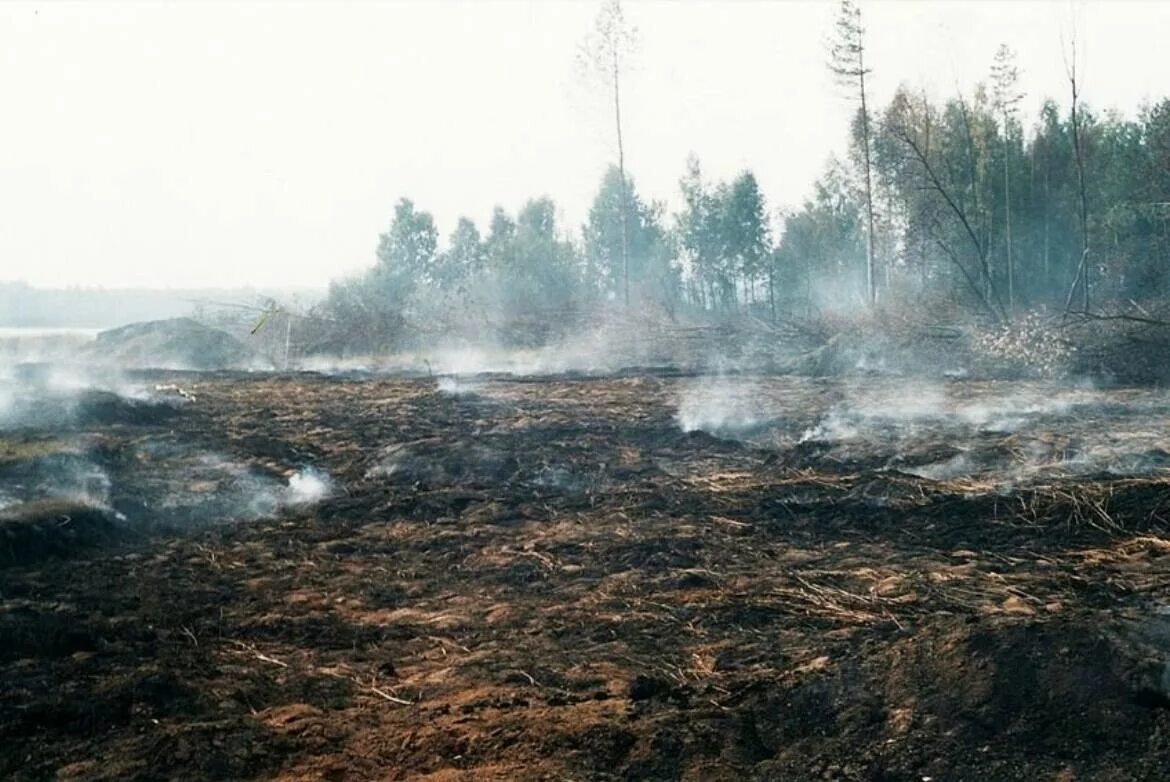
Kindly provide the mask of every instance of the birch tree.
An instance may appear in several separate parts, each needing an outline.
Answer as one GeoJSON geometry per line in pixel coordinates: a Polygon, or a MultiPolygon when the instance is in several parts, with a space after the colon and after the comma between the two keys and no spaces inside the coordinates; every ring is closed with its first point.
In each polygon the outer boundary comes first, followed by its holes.
{"type": "Polygon", "coordinates": [[[1066,303],[1066,311],[1070,310],[1077,288],[1081,291],[1082,311],[1086,313],[1090,310],[1090,284],[1088,214],[1083,145],[1080,110],[1080,95],[1081,77],[1078,70],[1077,49],[1077,38],[1074,30],[1069,53],[1065,55],[1066,75],[1069,81],[1071,92],[1071,130],[1077,175],[1079,202],[1079,219],[1082,252],[1076,275],[1066,303]]]}
{"type": "Polygon", "coordinates": [[[630,301],[629,268],[629,195],[626,175],[622,120],[621,84],[636,47],[637,38],[636,31],[625,19],[620,0],[605,0],[594,22],[594,27],[582,45],[579,54],[579,62],[586,73],[605,86],[612,96],[617,150],[617,165],[622,184],[622,197],[621,222],[623,283],[624,299],[628,307],[630,301]]]}
{"type": "Polygon", "coordinates": [[[1024,96],[1017,89],[1019,70],[1015,63],[1015,53],[1005,44],[1001,44],[996,53],[991,70],[993,108],[1001,116],[1003,140],[1003,177],[1005,220],[1005,242],[1008,312],[1013,312],[1015,307],[1015,271],[1012,242],[1012,209],[1009,171],[1012,134],[1015,124],[1017,106],[1024,96]]]}

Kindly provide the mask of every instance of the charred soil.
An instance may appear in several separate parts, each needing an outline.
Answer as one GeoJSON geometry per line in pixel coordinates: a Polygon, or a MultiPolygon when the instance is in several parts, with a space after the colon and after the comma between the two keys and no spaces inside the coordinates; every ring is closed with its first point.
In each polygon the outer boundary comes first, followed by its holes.
{"type": "MultiPolygon", "coordinates": [[[[22,779],[847,779],[1165,779],[1170,765],[1170,543],[1164,519],[1170,485],[1162,475],[1076,477],[1008,489],[925,479],[870,460],[849,462],[811,441],[792,447],[684,431],[676,419],[681,378],[647,375],[609,378],[483,379],[443,394],[431,380],[179,373],[151,379],[183,387],[190,400],[163,417],[95,416],[70,423],[109,478],[125,512],[97,514],[50,504],[0,523],[0,777],[22,779]],[[175,477],[195,469],[186,448],[215,453],[260,474],[281,477],[310,465],[331,475],[337,490],[321,502],[231,518],[227,504],[209,502],[168,519],[160,496],[172,490],[248,493],[239,475],[159,483],[154,467],[178,460],[175,477]],[[134,507],[150,508],[159,519],[134,527],[134,507]]],[[[25,433],[21,458],[0,459],[0,476],[47,454],[50,432],[25,433]]]]}

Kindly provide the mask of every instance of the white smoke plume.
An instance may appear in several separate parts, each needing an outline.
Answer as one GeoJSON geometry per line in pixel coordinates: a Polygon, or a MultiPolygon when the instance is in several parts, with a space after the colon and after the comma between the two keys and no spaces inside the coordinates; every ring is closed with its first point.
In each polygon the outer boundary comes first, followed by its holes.
{"type": "Polygon", "coordinates": [[[282,499],[285,505],[293,507],[304,507],[314,505],[332,496],[336,490],[332,480],[327,473],[308,466],[289,477],[288,484],[285,488],[282,499]]]}
{"type": "Polygon", "coordinates": [[[704,378],[685,386],[679,394],[675,419],[682,430],[688,432],[700,430],[715,434],[745,432],[769,421],[772,417],[765,406],[765,401],[755,381],[717,376],[704,378]]]}

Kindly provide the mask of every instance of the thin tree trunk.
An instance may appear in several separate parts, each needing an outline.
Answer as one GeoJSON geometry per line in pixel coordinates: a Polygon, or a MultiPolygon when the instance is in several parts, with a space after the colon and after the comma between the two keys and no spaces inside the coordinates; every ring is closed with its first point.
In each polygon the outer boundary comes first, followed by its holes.
{"type": "MultiPolygon", "coordinates": [[[[1036,164],[1037,156],[1034,146],[1032,150],[1027,156],[1030,164],[1029,173],[1028,202],[1029,212],[1034,212],[1037,201],[1036,192],[1037,187],[1036,172],[1036,164]]],[[[1035,273],[1033,268],[1030,275],[1030,283],[1028,293],[1029,298],[1034,297],[1035,288],[1035,273]]]]}
{"type": "Polygon", "coordinates": [[[618,57],[615,49],[612,70],[616,129],[618,152],[618,164],[621,181],[621,229],[624,299],[626,306],[630,305],[629,262],[629,233],[628,224],[629,198],[624,163],[624,151],[622,131],[620,100],[620,73],[618,57]]]}
{"type": "Polygon", "coordinates": [[[1087,313],[1090,308],[1089,245],[1089,238],[1087,226],[1087,202],[1082,148],[1080,140],[1080,132],[1077,108],[1078,95],[1074,62],[1074,71],[1070,79],[1072,86],[1072,127],[1078,177],[1080,208],[1080,219],[1082,239],[1082,256],[1078,272],[1080,280],[1082,292],[1083,311],[1087,313]]]}
{"type": "MultiPolygon", "coordinates": [[[[980,207],[977,167],[975,155],[975,145],[970,123],[970,119],[965,100],[960,93],[959,104],[964,127],[964,134],[966,143],[967,173],[971,191],[972,209],[975,219],[980,221],[980,229],[981,241],[976,241],[976,246],[980,248],[982,270],[984,275],[985,294],[989,301],[993,297],[1000,299],[994,284],[989,256],[990,240],[990,228],[987,214],[980,207]]],[[[1002,310],[1002,301],[999,302],[1002,310]]]]}
{"type": "Polygon", "coordinates": [[[1014,266],[1012,252],[1011,217],[1009,162],[1010,146],[1008,136],[1008,118],[1005,112],[1004,117],[1004,182],[1005,204],[1005,234],[1008,295],[1008,313],[1010,317],[1014,313],[1015,305],[1015,291],[1014,266]]]}
{"type": "Polygon", "coordinates": [[[985,290],[980,295],[990,306],[994,301],[995,307],[991,309],[1002,319],[1005,315],[1003,303],[999,295],[998,288],[992,283],[986,246],[982,242],[978,233],[965,212],[943,185],[934,169],[920,147],[907,131],[903,130],[899,135],[911,150],[929,179],[933,190],[940,195],[953,214],[959,221],[971,243],[979,263],[981,278],[985,285],[985,290]]]}
{"type": "Polygon", "coordinates": [[[870,150],[870,142],[863,53],[859,57],[859,87],[861,104],[864,159],[867,217],[868,230],[867,235],[867,247],[868,251],[867,266],[867,291],[869,302],[871,306],[876,303],[876,280],[875,237],[870,150]]]}
{"type": "Polygon", "coordinates": [[[775,272],[774,267],[774,263],[769,263],[768,278],[768,289],[770,314],[773,325],[776,321],[775,299],[774,292],[774,276],[775,272]]]}
{"type": "Polygon", "coordinates": [[[286,371],[290,368],[291,333],[292,323],[292,317],[286,313],[286,329],[284,349],[284,354],[283,369],[286,371]]]}
{"type": "Polygon", "coordinates": [[[1045,161],[1044,184],[1044,234],[1043,257],[1044,278],[1046,290],[1052,281],[1050,255],[1050,177],[1048,156],[1046,152],[1045,161]]]}
{"type": "Polygon", "coordinates": [[[922,292],[925,292],[928,286],[928,275],[926,245],[927,247],[925,225],[923,224],[919,229],[919,253],[920,275],[920,288],[922,292]]]}

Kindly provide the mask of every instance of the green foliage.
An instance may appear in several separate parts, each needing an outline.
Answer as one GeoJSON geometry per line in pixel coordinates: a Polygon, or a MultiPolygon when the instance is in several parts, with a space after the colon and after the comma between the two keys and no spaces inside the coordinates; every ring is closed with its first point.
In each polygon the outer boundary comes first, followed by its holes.
{"type": "Polygon", "coordinates": [[[578,259],[576,249],[571,242],[558,236],[555,204],[548,196],[527,201],[518,213],[513,237],[510,243],[502,248],[501,262],[505,280],[505,301],[509,309],[514,312],[537,306],[558,308],[566,305],[576,292],[578,259]]]}
{"type": "MultiPolygon", "coordinates": [[[[1028,133],[1016,120],[1017,95],[1010,57],[1001,52],[997,57],[991,94],[979,88],[971,98],[955,97],[938,106],[901,87],[874,125],[874,158],[882,236],[880,243],[885,284],[900,289],[914,288],[953,297],[1005,318],[1015,307],[1063,307],[1080,263],[1079,195],[1071,117],[1050,100],[1042,104],[1037,121],[1028,133]]],[[[1093,289],[1106,298],[1126,300],[1167,294],[1166,244],[1170,194],[1170,105],[1165,101],[1144,111],[1135,123],[1113,114],[1102,117],[1081,105],[1077,121],[1085,159],[1089,233],[1093,250],[1088,266],[1093,289]]],[[[863,208],[865,200],[853,196],[857,208],[863,208]]]]}
{"type": "MultiPolygon", "coordinates": [[[[1009,320],[1019,311],[1065,307],[1082,267],[1081,198],[1075,149],[1083,151],[1089,247],[1084,277],[1098,307],[1167,296],[1170,288],[1170,98],[1145,107],[1133,121],[1112,113],[1099,115],[1079,102],[1075,119],[1052,100],[1044,101],[1029,128],[1021,124],[1014,53],[1001,46],[990,70],[990,86],[937,103],[902,86],[879,112],[858,107],[844,163],[833,158],[801,208],[785,213],[774,236],[765,197],[753,172],[745,170],[730,181],[708,181],[693,156],[680,180],[681,208],[668,218],[662,203],[646,200],[618,164],[607,168],[580,233],[574,236],[559,223],[556,204],[548,197],[530,199],[514,216],[497,206],[483,235],[471,219],[461,217],[442,249],[433,217],[404,198],[395,205],[388,230],[379,237],[374,266],[363,276],[335,283],[321,312],[352,349],[376,350],[413,344],[422,332],[503,337],[518,322],[539,339],[556,334],[569,310],[606,301],[625,303],[627,263],[631,306],[663,305],[673,317],[679,307],[701,312],[751,311],[772,316],[865,306],[875,292],[901,302],[931,300],[1009,320]]],[[[835,74],[858,87],[865,74],[863,35],[855,4],[845,2],[833,56],[835,74]]]]}
{"type": "Polygon", "coordinates": [[[416,211],[411,200],[404,198],[397,203],[389,232],[381,235],[376,253],[378,262],[376,268],[379,280],[389,295],[398,296],[407,296],[415,284],[433,282],[438,241],[438,233],[432,217],[429,213],[416,211]]]}
{"type": "Polygon", "coordinates": [[[711,186],[704,182],[699,162],[692,157],[680,185],[686,206],[676,217],[676,228],[682,259],[691,276],[690,286],[692,301],[704,308],[730,310],[758,300],[757,281],[771,274],[772,246],[765,202],[755,177],[750,171],[743,172],[731,183],[721,183],[711,186]]]}
{"type": "Polygon", "coordinates": [[[755,296],[755,280],[766,273],[771,249],[771,240],[764,199],[754,175],[749,171],[744,171],[731,184],[724,194],[723,213],[725,244],[725,253],[729,257],[734,273],[748,283],[748,292],[754,302],[755,296]]]}
{"type": "Polygon", "coordinates": [[[662,224],[662,205],[654,203],[648,204],[640,198],[632,180],[627,176],[624,193],[621,174],[617,166],[610,166],[606,172],[582,230],[587,274],[585,284],[595,286],[600,293],[613,298],[621,298],[623,281],[622,233],[623,207],[625,211],[625,229],[628,233],[629,270],[631,287],[647,295],[677,297],[680,280],[671,238],[662,224]]]}
{"type": "Polygon", "coordinates": [[[449,239],[448,249],[439,256],[434,276],[437,286],[446,290],[454,289],[461,293],[467,293],[466,283],[469,279],[483,272],[486,261],[486,248],[473,221],[466,217],[461,217],[449,239]]]}
{"type": "Polygon", "coordinates": [[[864,300],[865,292],[864,266],[866,257],[863,222],[860,206],[849,190],[846,173],[840,162],[833,160],[814,188],[814,196],[798,211],[785,220],[783,239],[773,255],[782,289],[791,294],[780,297],[791,304],[802,299],[820,307],[853,306],[864,300]]]}

